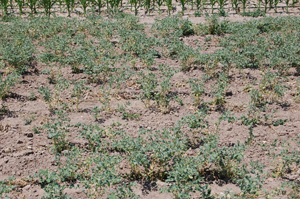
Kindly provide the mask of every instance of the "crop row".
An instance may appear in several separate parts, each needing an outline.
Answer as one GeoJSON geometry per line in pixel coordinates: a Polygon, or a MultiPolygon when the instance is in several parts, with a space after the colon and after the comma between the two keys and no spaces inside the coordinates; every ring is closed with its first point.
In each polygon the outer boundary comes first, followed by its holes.
{"type": "MultiPolygon", "coordinates": [[[[30,9],[30,15],[36,14],[38,9],[43,8],[45,14],[50,16],[51,13],[55,5],[59,6],[60,12],[68,12],[69,18],[74,11],[76,5],[80,4],[85,16],[88,10],[93,12],[97,11],[100,15],[102,9],[115,12],[128,8],[129,3],[131,11],[137,16],[139,9],[143,8],[149,15],[153,10],[158,9],[160,15],[162,6],[167,6],[167,11],[169,15],[176,9],[176,3],[171,0],[129,0],[126,5],[122,0],[80,0],[78,3],[74,0],[14,0],[1,0],[1,5],[3,16],[7,16],[9,8],[12,11],[17,6],[19,10],[19,14],[22,15],[27,8],[30,9]]],[[[254,12],[246,12],[246,9],[250,2],[246,0],[231,0],[230,2],[226,0],[179,0],[179,2],[177,1],[181,7],[183,15],[187,7],[190,7],[193,11],[195,8],[195,16],[201,16],[201,12],[210,8],[213,14],[214,9],[218,9],[220,15],[225,16],[227,15],[224,7],[229,4],[236,13],[240,13],[240,5],[242,8],[242,15],[249,16],[256,16],[264,15],[269,10],[274,8],[276,13],[278,5],[281,1],[277,0],[259,0],[254,5],[256,9],[254,12]],[[261,5],[263,5],[263,9],[261,11],[261,5]]],[[[288,7],[291,6],[295,7],[297,0],[289,1],[291,0],[285,0],[286,13],[288,11],[288,7]]]]}

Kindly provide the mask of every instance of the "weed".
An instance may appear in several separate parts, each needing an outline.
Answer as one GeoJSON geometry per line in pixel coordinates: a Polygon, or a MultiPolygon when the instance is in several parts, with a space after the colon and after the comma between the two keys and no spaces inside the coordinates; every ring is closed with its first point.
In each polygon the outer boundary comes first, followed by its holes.
{"type": "Polygon", "coordinates": [[[8,194],[9,193],[18,186],[14,185],[13,186],[11,182],[15,179],[14,176],[10,177],[9,179],[5,180],[1,180],[0,183],[0,196],[6,198],[4,199],[9,198],[8,196],[4,196],[4,194],[8,194]]]}
{"type": "Polygon", "coordinates": [[[35,101],[36,99],[35,93],[34,92],[30,92],[29,100],[31,101],[35,101]]]}
{"type": "Polygon", "coordinates": [[[229,82],[227,75],[223,73],[220,73],[217,82],[217,86],[213,86],[213,90],[212,93],[214,97],[214,103],[217,105],[223,105],[225,103],[226,91],[227,90],[229,86],[228,82],[229,82]]]}
{"type": "Polygon", "coordinates": [[[68,117],[62,110],[58,110],[54,113],[58,116],[55,118],[50,120],[52,121],[48,122],[46,123],[48,124],[43,125],[43,129],[45,129],[48,133],[48,137],[52,139],[53,141],[53,148],[54,152],[59,153],[68,148],[67,133],[68,135],[69,129],[68,131],[69,123],[70,119],[68,117]]]}
{"type": "Polygon", "coordinates": [[[194,104],[197,106],[199,106],[201,102],[201,98],[202,96],[205,92],[205,87],[202,81],[197,79],[192,79],[188,82],[190,82],[190,86],[192,91],[192,95],[193,94],[195,98],[194,100],[194,104]]]}
{"type": "Polygon", "coordinates": [[[71,96],[74,97],[75,97],[76,111],[77,112],[79,111],[79,107],[78,107],[80,103],[80,99],[83,97],[84,93],[84,91],[88,89],[89,88],[84,85],[85,83],[85,81],[84,80],[76,82],[73,83],[74,87],[72,90],[72,92],[71,96]]]}
{"type": "Polygon", "coordinates": [[[155,90],[158,85],[158,83],[156,75],[153,73],[143,74],[145,73],[140,73],[140,74],[142,77],[143,78],[139,80],[140,86],[141,84],[141,89],[143,90],[143,94],[141,94],[140,98],[144,104],[146,108],[150,107],[150,101],[153,97],[154,90],[155,90]]]}
{"type": "Polygon", "coordinates": [[[38,92],[41,94],[43,94],[43,98],[44,100],[48,105],[50,111],[54,110],[53,109],[52,103],[53,101],[53,95],[52,97],[53,93],[50,91],[49,87],[39,87],[38,92]]]}
{"type": "Polygon", "coordinates": [[[0,87],[0,99],[3,99],[9,96],[10,90],[17,82],[18,84],[19,74],[14,72],[9,74],[5,77],[3,77],[1,73],[0,76],[0,80],[1,78],[0,87]]]}

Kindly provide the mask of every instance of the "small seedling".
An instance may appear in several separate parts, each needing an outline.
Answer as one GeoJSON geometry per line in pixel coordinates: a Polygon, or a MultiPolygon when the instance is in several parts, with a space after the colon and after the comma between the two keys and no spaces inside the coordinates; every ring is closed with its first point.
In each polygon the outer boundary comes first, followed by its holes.
{"type": "Polygon", "coordinates": [[[31,92],[30,95],[29,100],[34,101],[36,100],[36,97],[34,92],[31,92]]]}

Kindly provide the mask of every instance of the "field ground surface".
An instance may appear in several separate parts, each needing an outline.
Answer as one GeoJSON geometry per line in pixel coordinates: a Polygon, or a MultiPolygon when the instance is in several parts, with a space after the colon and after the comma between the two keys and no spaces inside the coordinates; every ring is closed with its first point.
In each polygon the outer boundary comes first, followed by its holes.
{"type": "Polygon", "coordinates": [[[172,10],[168,16],[168,7],[163,2],[161,7],[144,7],[139,4],[137,12],[130,10],[135,1],[119,2],[122,6],[116,10],[113,3],[107,9],[103,7],[100,16],[98,7],[88,6],[85,15],[80,3],[75,3],[69,18],[67,8],[60,9],[59,2],[52,6],[47,17],[42,3],[37,4],[37,12],[32,15],[30,9],[24,6],[21,17],[16,3],[1,13],[0,29],[0,198],[38,199],[43,198],[141,198],[145,199],[188,198],[300,198],[300,42],[300,28],[299,3],[294,1],[289,3],[287,12],[286,2],[278,2],[277,9],[273,7],[265,9],[263,1],[258,11],[257,2],[248,2],[244,13],[240,2],[238,10],[232,9],[230,2],[225,2],[224,9],[219,9],[220,1],[215,4],[214,14],[211,14],[211,1],[201,4],[201,9],[196,12],[196,3],[187,2],[183,13],[179,2],[172,2],[172,10]]]}

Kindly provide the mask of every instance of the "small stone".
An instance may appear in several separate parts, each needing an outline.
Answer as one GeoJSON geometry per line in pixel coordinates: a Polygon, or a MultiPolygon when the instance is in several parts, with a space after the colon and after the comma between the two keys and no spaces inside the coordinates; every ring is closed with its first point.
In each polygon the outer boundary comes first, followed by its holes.
{"type": "Polygon", "coordinates": [[[25,190],[29,190],[31,186],[30,184],[28,185],[26,185],[23,189],[25,190]]]}
{"type": "Polygon", "coordinates": [[[8,153],[12,151],[11,150],[10,148],[7,148],[3,150],[4,153],[8,153]]]}
{"type": "Polygon", "coordinates": [[[25,151],[21,151],[13,154],[14,157],[18,157],[27,156],[34,153],[32,150],[23,150],[25,151]]]}
{"type": "Polygon", "coordinates": [[[9,159],[7,158],[3,158],[5,159],[0,160],[0,165],[1,165],[5,164],[9,162],[9,159]]]}
{"type": "Polygon", "coordinates": [[[228,97],[228,96],[232,96],[233,94],[233,92],[231,91],[227,91],[225,95],[228,97]]]}
{"type": "Polygon", "coordinates": [[[18,140],[17,143],[18,144],[22,144],[24,142],[22,140],[18,140]]]}
{"type": "Polygon", "coordinates": [[[232,131],[232,126],[229,126],[227,129],[227,131],[232,131]]]}
{"type": "Polygon", "coordinates": [[[29,132],[26,132],[25,135],[26,136],[30,138],[33,137],[33,133],[29,132]]]}

